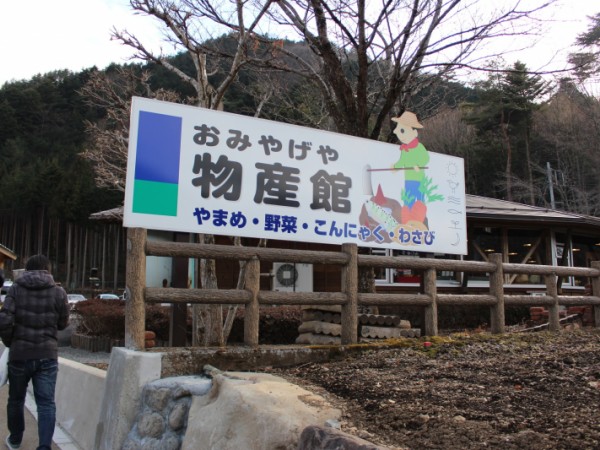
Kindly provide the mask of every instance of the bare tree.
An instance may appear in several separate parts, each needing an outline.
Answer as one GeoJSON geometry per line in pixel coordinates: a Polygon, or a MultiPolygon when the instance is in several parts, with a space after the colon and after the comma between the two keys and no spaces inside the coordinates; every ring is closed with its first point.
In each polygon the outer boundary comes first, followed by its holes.
{"type": "MultiPolygon", "coordinates": [[[[260,49],[254,33],[270,5],[271,0],[262,3],[253,8],[245,1],[217,2],[209,0],[129,0],[133,10],[153,17],[161,23],[165,32],[166,42],[171,43],[174,51],[185,51],[192,59],[195,69],[195,74],[186,73],[171,62],[168,55],[154,53],[132,34],[126,31],[113,30],[113,37],[136,50],[134,57],[163,66],[194,88],[199,106],[211,109],[222,109],[223,97],[242,67],[248,63],[250,56],[260,49]],[[236,40],[232,51],[215,39],[219,33],[225,33],[236,40]],[[218,85],[211,83],[211,75],[220,74],[218,85]]],[[[205,345],[223,345],[225,341],[223,330],[222,306],[215,305],[206,307],[195,305],[193,309],[193,344],[199,344],[201,339],[205,345]]],[[[210,289],[217,289],[216,265],[214,260],[200,260],[200,276],[202,287],[210,289]]],[[[201,243],[211,244],[215,242],[214,235],[197,235],[201,243]]],[[[270,49],[259,58],[268,60],[270,49]]]]}
{"type": "Polygon", "coordinates": [[[441,80],[446,79],[461,69],[484,69],[484,62],[497,55],[499,51],[486,53],[480,50],[487,42],[501,38],[522,37],[532,32],[534,14],[553,4],[554,0],[542,2],[532,7],[530,2],[516,0],[506,7],[491,7],[488,1],[432,0],[384,0],[376,7],[365,0],[279,0],[270,11],[273,19],[282,27],[293,32],[309,45],[318,61],[316,65],[296,54],[296,67],[286,67],[291,71],[302,74],[317,85],[338,131],[347,134],[378,139],[389,124],[390,115],[402,112],[419,92],[441,80]]]}
{"type": "Polygon", "coordinates": [[[462,157],[466,159],[468,164],[468,148],[475,138],[475,129],[463,120],[462,114],[459,108],[447,108],[440,109],[432,117],[422,120],[426,131],[423,135],[422,141],[429,150],[444,154],[462,157]]]}
{"type": "Polygon", "coordinates": [[[96,185],[125,192],[125,184],[129,134],[129,118],[131,106],[131,100],[133,96],[142,96],[167,101],[181,101],[176,93],[161,89],[154,92],[151,88],[149,82],[150,75],[146,72],[141,72],[133,67],[125,67],[109,72],[96,71],[91,74],[90,78],[80,93],[89,105],[106,111],[106,117],[100,122],[87,122],[86,126],[89,139],[89,144],[81,156],[90,161],[95,171],[96,185]]]}
{"type": "Polygon", "coordinates": [[[256,108],[253,112],[245,111],[257,117],[266,117],[270,119],[323,130],[332,130],[336,128],[332,122],[326,109],[319,91],[315,90],[313,85],[301,78],[292,74],[275,71],[262,67],[251,67],[248,72],[252,74],[251,82],[242,87],[243,91],[255,100],[256,108]]]}
{"type": "MultiPolygon", "coordinates": [[[[375,6],[363,0],[278,0],[270,11],[271,16],[283,29],[292,32],[308,45],[317,61],[309,60],[284,47],[282,51],[296,64],[284,69],[303,75],[321,91],[326,109],[333,121],[337,132],[374,139],[391,137],[389,124],[392,117],[415,105],[413,99],[426,89],[446,80],[460,70],[485,68],[485,61],[495,56],[499,52],[479,52],[485,43],[501,38],[520,37],[532,32],[532,17],[555,1],[549,0],[527,8],[524,1],[516,0],[504,8],[491,9],[488,1],[432,0],[383,0],[375,6]]],[[[362,292],[374,290],[373,274],[371,270],[360,271],[359,286],[362,292]]]]}
{"type": "MultiPolygon", "coordinates": [[[[401,112],[418,93],[460,69],[474,68],[483,58],[474,54],[480,44],[499,37],[522,36],[528,32],[527,18],[555,1],[547,0],[532,8],[521,8],[523,2],[515,0],[512,7],[487,13],[477,8],[485,0],[385,0],[376,7],[367,7],[367,0],[256,0],[252,2],[237,0],[218,2],[211,0],[129,0],[133,10],[157,19],[163,26],[166,42],[172,44],[172,52],[185,51],[192,57],[196,73],[187,73],[175,66],[163,52],[155,53],[128,31],[114,30],[113,37],[136,50],[134,57],[164,66],[195,88],[198,106],[215,109],[222,108],[224,96],[243,66],[267,67],[297,74],[318,87],[326,110],[336,130],[343,133],[377,139],[385,132],[391,115],[401,112]],[[259,26],[268,15],[278,35],[291,32],[309,46],[288,45],[280,39],[266,36],[259,26]],[[215,38],[225,34],[236,41],[233,47],[222,45],[215,38]],[[211,75],[219,73],[219,81],[213,85],[211,75]]],[[[204,344],[223,344],[221,307],[214,307],[206,314],[198,313],[193,316],[204,320],[204,344]]],[[[217,282],[214,261],[201,261],[202,287],[216,288],[217,282]]],[[[200,235],[201,242],[214,243],[214,236],[200,235]]],[[[196,321],[194,333],[196,339],[200,321],[196,321]]]]}
{"type": "Polygon", "coordinates": [[[210,0],[129,0],[133,10],[157,18],[164,28],[166,42],[172,44],[172,51],[186,51],[192,59],[195,69],[195,74],[186,73],[170,62],[169,54],[157,54],[145,47],[143,43],[126,30],[113,30],[113,37],[136,50],[133,57],[161,65],[176,74],[184,83],[188,83],[196,90],[198,106],[213,109],[221,108],[225,93],[235,79],[241,68],[249,62],[250,56],[258,48],[255,33],[272,0],[268,0],[254,9],[249,8],[247,2],[240,0],[228,2],[217,2],[210,0]],[[236,44],[232,50],[220,45],[216,39],[220,34],[229,34],[235,38],[236,44]],[[210,76],[220,72],[221,80],[216,86],[210,80],[210,76]]]}
{"type": "Polygon", "coordinates": [[[589,215],[597,215],[600,211],[600,184],[597,174],[597,168],[600,163],[600,101],[579,91],[571,81],[563,80],[559,89],[555,94],[534,116],[534,130],[546,143],[545,161],[550,162],[553,169],[560,172],[552,181],[557,204],[561,209],[589,215]]]}

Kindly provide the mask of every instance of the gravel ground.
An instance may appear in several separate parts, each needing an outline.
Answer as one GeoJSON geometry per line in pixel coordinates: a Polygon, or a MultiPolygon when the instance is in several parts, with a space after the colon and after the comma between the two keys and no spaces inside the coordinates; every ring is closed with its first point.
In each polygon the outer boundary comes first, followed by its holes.
{"type": "Polygon", "coordinates": [[[344,360],[318,364],[307,364],[289,369],[272,369],[271,372],[324,395],[338,405],[344,413],[342,429],[374,442],[398,449],[481,450],[600,450],[600,329],[587,329],[557,333],[508,334],[504,335],[466,334],[447,337],[430,338],[431,346],[424,346],[423,339],[400,342],[390,348],[370,350],[344,360]]]}
{"type": "Polygon", "coordinates": [[[101,368],[106,369],[106,367],[102,367],[103,364],[107,366],[110,358],[110,353],[102,352],[89,352],[84,350],[73,348],[69,346],[62,346],[58,348],[58,356],[67,359],[73,360],[81,363],[95,366],[101,368]]]}
{"type": "MultiPolygon", "coordinates": [[[[497,335],[461,333],[428,339],[432,345],[424,346],[424,338],[403,340],[357,354],[340,361],[303,365],[292,368],[263,370],[283,377],[314,392],[323,395],[343,411],[342,430],[390,448],[406,450],[436,449],[443,450],[593,450],[600,449],[600,329],[578,329],[554,333],[546,332],[497,335]]],[[[59,356],[106,369],[110,354],[102,352],[92,353],[68,347],[59,347],[59,356]]]]}

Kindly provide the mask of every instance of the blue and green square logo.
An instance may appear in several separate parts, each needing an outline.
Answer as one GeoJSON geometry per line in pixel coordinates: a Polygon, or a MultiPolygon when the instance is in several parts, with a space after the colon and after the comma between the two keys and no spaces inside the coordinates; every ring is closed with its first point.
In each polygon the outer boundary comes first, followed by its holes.
{"type": "Polygon", "coordinates": [[[182,124],[182,118],[178,117],[144,111],[139,111],[139,118],[135,168],[132,212],[139,213],[169,216],[177,216],[177,211],[182,124]]]}

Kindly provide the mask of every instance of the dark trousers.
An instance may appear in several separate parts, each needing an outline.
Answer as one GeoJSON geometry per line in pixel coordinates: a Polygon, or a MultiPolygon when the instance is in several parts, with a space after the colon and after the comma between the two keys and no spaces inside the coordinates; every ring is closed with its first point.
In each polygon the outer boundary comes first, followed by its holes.
{"type": "Polygon", "coordinates": [[[55,401],[55,389],[58,370],[58,361],[54,359],[34,359],[32,360],[18,360],[9,362],[8,367],[9,396],[7,407],[7,416],[8,426],[11,436],[11,442],[18,443],[22,441],[25,426],[24,419],[24,405],[29,381],[32,381],[38,417],[37,421],[39,442],[38,450],[50,450],[54,431],[56,410],[55,401]]]}

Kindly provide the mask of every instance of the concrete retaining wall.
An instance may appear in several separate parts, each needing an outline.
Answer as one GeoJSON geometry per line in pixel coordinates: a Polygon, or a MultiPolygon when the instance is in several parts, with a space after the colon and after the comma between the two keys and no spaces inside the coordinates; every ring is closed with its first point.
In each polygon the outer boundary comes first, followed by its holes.
{"type": "Polygon", "coordinates": [[[118,347],[112,349],[109,364],[109,369],[107,374],[101,410],[97,428],[94,446],[89,448],[96,450],[112,450],[121,449],[126,437],[133,425],[141,405],[141,397],[143,389],[146,384],[161,378],[161,354],[152,354],[145,352],[140,352],[118,347]]]}
{"type": "Polygon", "coordinates": [[[59,370],[56,389],[57,421],[58,425],[69,434],[81,449],[92,449],[94,445],[96,430],[100,415],[102,402],[104,396],[106,372],[87,365],[59,357],[59,370]]]}

